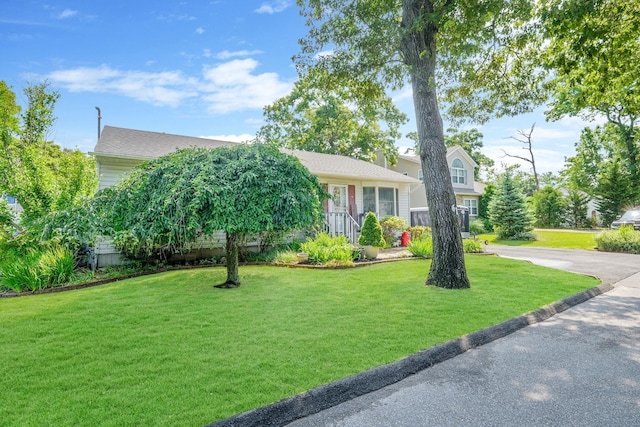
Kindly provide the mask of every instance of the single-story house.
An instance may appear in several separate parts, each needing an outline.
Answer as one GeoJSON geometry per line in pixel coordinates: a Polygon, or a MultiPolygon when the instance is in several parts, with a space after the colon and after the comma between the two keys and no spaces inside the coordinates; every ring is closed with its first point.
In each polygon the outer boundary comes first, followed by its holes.
{"type": "MultiPolygon", "coordinates": [[[[281,151],[296,156],[310,172],[317,176],[333,199],[325,201],[325,211],[328,231],[333,234],[343,234],[353,241],[357,239],[358,229],[366,212],[373,211],[380,217],[393,215],[401,217],[410,222],[410,196],[411,186],[421,184],[416,179],[371,163],[343,156],[295,150],[284,149],[281,151]]],[[[96,157],[99,180],[99,190],[115,184],[137,165],[145,161],[160,157],[181,148],[196,147],[213,148],[238,144],[232,142],[105,126],[92,154],[96,157]]],[[[103,241],[96,249],[99,265],[115,264],[119,257],[112,245],[103,241]]]]}
{"type": "MultiPolygon", "coordinates": [[[[479,166],[468,153],[460,146],[448,147],[446,156],[456,200],[457,205],[468,208],[470,220],[476,219],[478,215],[479,200],[484,192],[485,184],[475,181],[474,170],[479,166]]],[[[400,154],[395,165],[391,166],[382,155],[375,162],[384,167],[414,178],[419,181],[410,185],[410,208],[414,210],[427,209],[427,202],[420,157],[415,154],[400,154]]]]}

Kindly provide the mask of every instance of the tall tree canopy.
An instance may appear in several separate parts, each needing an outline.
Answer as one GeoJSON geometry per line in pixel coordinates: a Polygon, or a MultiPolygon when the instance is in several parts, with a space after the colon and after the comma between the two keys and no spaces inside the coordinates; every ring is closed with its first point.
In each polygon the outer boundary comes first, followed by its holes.
{"type": "Polygon", "coordinates": [[[470,117],[479,121],[488,119],[491,114],[514,114],[529,110],[534,102],[539,102],[539,74],[527,59],[537,51],[529,42],[531,30],[531,2],[523,0],[477,0],[467,1],[433,0],[374,1],[368,0],[297,0],[310,28],[307,37],[301,42],[302,52],[295,58],[299,70],[322,69],[349,87],[378,85],[382,88],[397,89],[410,79],[412,86],[420,153],[433,232],[434,254],[426,284],[449,288],[468,288],[469,283],[464,264],[462,244],[457,218],[451,207],[456,204],[447,166],[442,122],[438,101],[438,91],[446,101],[452,117],[470,117]],[[327,55],[317,54],[328,50],[332,53],[327,55]]]}
{"type": "Polygon", "coordinates": [[[4,81],[0,81],[0,192],[14,196],[24,209],[22,220],[27,222],[58,210],[66,209],[75,204],[83,197],[92,195],[97,185],[96,169],[94,160],[78,150],[64,149],[48,140],[48,134],[55,120],[53,109],[60,94],[48,90],[48,83],[25,87],[24,92],[28,104],[26,110],[20,115],[21,109],[16,103],[15,95],[4,81]]]}
{"type": "Polygon", "coordinates": [[[322,70],[312,70],[301,76],[288,96],[279,99],[264,109],[266,123],[259,131],[257,137],[259,141],[273,143],[285,147],[323,153],[344,155],[368,161],[375,160],[376,152],[380,151],[393,165],[397,156],[395,142],[401,135],[398,128],[409,119],[395,107],[392,101],[378,85],[370,85],[354,88],[342,85],[322,70]]]}
{"type": "Polygon", "coordinates": [[[267,231],[286,231],[313,225],[322,218],[322,204],[325,194],[317,179],[295,157],[281,153],[275,147],[265,144],[254,144],[219,148],[212,150],[194,148],[182,150],[138,166],[122,183],[98,193],[96,200],[103,208],[98,210],[103,219],[102,231],[108,236],[113,238],[119,248],[130,253],[145,251],[149,253],[156,252],[174,253],[188,250],[200,240],[220,231],[226,232],[227,280],[222,287],[235,287],[240,285],[238,273],[238,244],[242,236],[267,231]]]}
{"type": "Polygon", "coordinates": [[[640,91],[638,87],[638,78],[640,71],[640,3],[636,1],[618,0],[585,1],[580,0],[545,0],[540,3],[541,15],[545,38],[549,41],[545,54],[545,65],[554,71],[549,85],[553,96],[547,116],[556,119],[566,115],[583,117],[589,119],[603,115],[613,127],[608,132],[614,131],[618,134],[620,171],[629,174],[631,191],[640,201],[640,141],[636,126],[640,113],[640,91]]]}
{"type": "MultiPolygon", "coordinates": [[[[582,132],[579,142],[575,144],[576,154],[567,159],[564,174],[570,187],[582,191],[598,202],[602,222],[606,225],[610,224],[628,205],[635,205],[640,199],[639,183],[634,180],[633,173],[629,166],[629,157],[624,136],[616,125],[609,123],[593,128],[585,128],[582,132]]],[[[635,129],[636,140],[640,134],[640,129],[635,129]]]]}

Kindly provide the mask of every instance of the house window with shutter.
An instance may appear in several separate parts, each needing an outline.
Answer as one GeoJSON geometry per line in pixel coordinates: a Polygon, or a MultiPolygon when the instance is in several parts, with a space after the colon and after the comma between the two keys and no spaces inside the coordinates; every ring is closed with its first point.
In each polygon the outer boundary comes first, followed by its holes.
{"type": "Polygon", "coordinates": [[[467,172],[464,168],[462,161],[457,158],[453,160],[451,170],[452,184],[466,184],[467,182],[466,175],[467,177],[467,172]]]}

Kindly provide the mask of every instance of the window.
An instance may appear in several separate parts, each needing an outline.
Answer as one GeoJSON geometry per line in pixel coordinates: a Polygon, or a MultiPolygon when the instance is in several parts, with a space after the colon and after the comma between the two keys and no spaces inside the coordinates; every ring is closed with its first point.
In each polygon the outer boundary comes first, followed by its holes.
{"type": "Polygon", "coordinates": [[[418,171],[418,179],[421,181],[423,181],[424,177],[423,176],[423,170],[420,168],[418,171]]]}
{"type": "Polygon", "coordinates": [[[398,208],[399,192],[396,188],[376,187],[363,187],[363,213],[372,212],[376,213],[381,218],[388,215],[391,216],[396,216],[398,213],[398,208]]]}
{"type": "Polygon", "coordinates": [[[464,206],[468,208],[469,208],[469,215],[472,216],[477,216],[478,214],[478,200],[476,199],[464,199],[464,206]]]}
{"type": "Polygon", "coordinates": [[[394,188],[390,188],[378,187],[379,209],[379,217],[390,216],[396,216],[395,190],[394,188]]]}
{"type": "Polygon", "coordinates": [[[452,184],[466,184],[467,180],[466,179],[466,171],[462,162],[460,159],[457,158],[453,160],[451,170],[452,184]]]}
{"type": "Polygon", "coordinates": [[[375,187],[363,187],[363,213],[373,212],[376,213],[376,200],[375,187]]]}

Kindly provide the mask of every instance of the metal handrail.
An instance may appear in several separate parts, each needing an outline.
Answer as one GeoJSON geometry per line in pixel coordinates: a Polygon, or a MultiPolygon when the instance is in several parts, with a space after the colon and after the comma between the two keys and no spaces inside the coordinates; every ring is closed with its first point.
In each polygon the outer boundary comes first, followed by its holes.
{"type": "Polygon", "coordinates": [[[324,231],[329,233],[332,237],[338,235],[345,235],[352,244],[357,244],[358,234],[360,230],[360,226],[357,220],[355,220],[348,212],[327,212],[325,215],[325,220],[324,231]]]}

